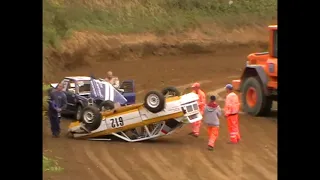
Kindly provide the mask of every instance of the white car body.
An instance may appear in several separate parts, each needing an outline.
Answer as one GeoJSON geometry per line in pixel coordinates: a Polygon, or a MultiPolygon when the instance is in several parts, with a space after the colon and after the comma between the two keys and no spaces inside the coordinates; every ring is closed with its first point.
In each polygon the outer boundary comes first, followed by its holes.
{"type": "MultiPolygon", "coordinates": [[[[197,101],[199,96],[194,93],[189,93],[181,96],[170,97],[166,99],[165,108],[161,112],[153,113],[149,111],[141,104],[137,104],[118,108],[113,111],[108,111],[102,112],[102,120],[100,126],[95,130],[88,133],[81,128],[82,126],[80,122],[74,122],[70,124],[69,131],[75,139],[86,139],[102,137],[108,135],[113,135],[126,141],[130,142],[141,141],[149,139],[152,139],[171,134],[185,123],[193,123],[202,119],[202,115],[199,111],[198,103],[197,101]],[[128,136],[128,132],[140,127],[145,129],[142,136],[137,138],[132,138],[128,136]],[[149,129],[151,124],[153,128],[149,129]]],[[[101,140],[109,140],[103,138],[101,140]]]]}

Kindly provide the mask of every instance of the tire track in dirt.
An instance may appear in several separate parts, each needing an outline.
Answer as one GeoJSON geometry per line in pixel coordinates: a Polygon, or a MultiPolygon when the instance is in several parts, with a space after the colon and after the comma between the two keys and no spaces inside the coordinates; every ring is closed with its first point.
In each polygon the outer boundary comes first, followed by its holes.
{"type": "Polygon", "coordinates": [[[163,154],[159,152],[159,151],[154,148],[152,148],[155,155],[155,157],[157,157],[165,167],[166,167],[175,175],[177,179],[179,179],[183,180],[188,179],[186,175],[185,175],[183,171],[179,170],[176,166],[171,163],[170,159],[169,159],[162,155],[163,154]]]}
{"type": "Polygon", "coordinates": [[[97,165],[97,169],[98,168],[111,180],[118,180],[118,178],[105,166],[104,165],[99,159],[99,158],[96,157],[94,152],[91,151],[90,146],[84,146],[84,149],[86,154],[91,161],[97,165]]]}
{"type": "Polygon", "coordinates": [[[153,180],[155,179],[154,176],[152,176],[154,173],[150,171],[145,171],[145,166],[142,166],[139,161],[139,163],[137,163],[137,160],[136,160],[130,156],[124,156],[124,158],[125,158],[127,162],[126,164],[130,165],[131,166],[133,171],[136,172],[138,172],[139,176],[135,175],[136,179],[140,179],[153,180]],[[140,177],[141,176],[143,177],[140,177]]]}
{"type": "Polygon", "coordinates": [[[73,153],[76,157],[77,161],[77,163],[81,164],[86,171],[90,175],[92,179],[96,180],[100,180],[100,179],[97,174],[99,174],[92,169],[89,167],[93,167],[91,166],[94,165],[94,164],[89,163],[83,154],[78,154],[79,150],[73,146],[69,146],[72,147],[72,155],[73,153]]]}
{"type": "Polygon", "coordinates": [[[157,173],[158,177],[164,180],[171,179],[173,177],[177,178],[172,172],[172,171],[165,166],[161,165],[159,165],[159,159],[154,157],[155,156],[150,155],[150,152],[141,152],[140,150],[139,155],[143,161],[147,162],[149,167],[150,167],[157,173]],[[162,172],[166,171],[165,172],[165,173],[162,172]]]}
{"type": "MultiPolygon", "coordinates": [[[[221,172],[217,170],[213,169],[213,166],[204,154],[203,152],[199,152],[202,150],[196,150],[195,153],[195,155],[205,167],[201,167],[203,168],[199,169],[200,173],[202,171],[206,171],[207,173],[201,173],[202,175],[202,179],[212,179],[210,178],[222,180],[227,180],[229,179],[226,175],[221,172]],[[209,171],[210,174],[208,174],[209,171]]],[[[208,151],[207,153],[209,153],[208,151]]]]}
{"type": "Polygon", "coordinates": [[[106,166],[110,167],[111,171],[114,172],[115,176],[119,177],[118,178],[118,179],[129,180],[134,180],[127,172],[125,169],[127,169],[126,168],[118,164],[118,162],[122,162],[122,159],[124,158],[120,158],[117,160],[115,160],[112,155],[110,155],[108,148],[100,148],[100,152],[96,152],[100,155],[99,158],[102,159],[102,162],[105,162],[106,166]]]}

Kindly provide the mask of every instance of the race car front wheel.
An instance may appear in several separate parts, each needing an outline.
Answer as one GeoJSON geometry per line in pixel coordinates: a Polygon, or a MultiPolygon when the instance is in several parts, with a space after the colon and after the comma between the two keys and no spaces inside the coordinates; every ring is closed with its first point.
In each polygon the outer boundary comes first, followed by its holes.
{"type": "Polygon", "coordinates": [[[144,107],[148,110],[153,113],[157,113],[161,111],[165,108],[165,99],[164,95],[156,91],[151,91],[147,93],[144,99],[144,107]]]}
{"type": "Polygon", "coordinates": [[[100,125],[102,120],[102,116],[100,112],[99,108],[92,106],[88,106],[84,108],[81,115],[81,119],[80,122],[84,125],[87,130],[92,131],[97,129],[100,125]]]}

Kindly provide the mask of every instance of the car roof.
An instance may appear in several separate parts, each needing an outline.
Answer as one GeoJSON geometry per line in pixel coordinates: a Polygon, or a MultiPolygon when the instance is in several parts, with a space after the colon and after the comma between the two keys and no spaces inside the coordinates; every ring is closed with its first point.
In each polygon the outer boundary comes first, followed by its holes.
{"type": "Polygon", "coordinates": [[[91,79],[91,77],[85,76],[67,76],[69,77],[65,77],[65,79],[69,79],[77,81],[86,81],[91,79]]]}

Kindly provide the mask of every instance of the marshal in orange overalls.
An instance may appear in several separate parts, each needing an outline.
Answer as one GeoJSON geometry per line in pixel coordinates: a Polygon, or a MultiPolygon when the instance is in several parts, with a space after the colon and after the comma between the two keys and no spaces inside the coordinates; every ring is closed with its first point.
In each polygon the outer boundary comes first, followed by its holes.
{"type": "Polygon", "coordinates": [[[240,136],[239,127],[239,119],[238,121],[239,116],[238,115],[240,107],[239,99],[237,95],[233,92],[231,91],[232,89],[232,85],[231,87],[229,83],[226,87],[228,94],[225,101],[225,108],[224,106],[225,115],[227,119],[228,130],[230,135],[230,142],[233,143],[238,143],[241,138],[240,136]]]}
{"type": "MultiPolygon", "coordinates": [[[[200,88],[200,84],[199,83],[195,83],[193,85],[192,84],[193,92],[197,94],[199,98],[198,100],[199,110],[202,115],[204,114],[204,110],[206,101],[205,94],[200,88]]],[[[196,136],[195,137],[199,136],[201,124],[202,122],[202,120],[192,123],[192,135],[196,136]]]]}

